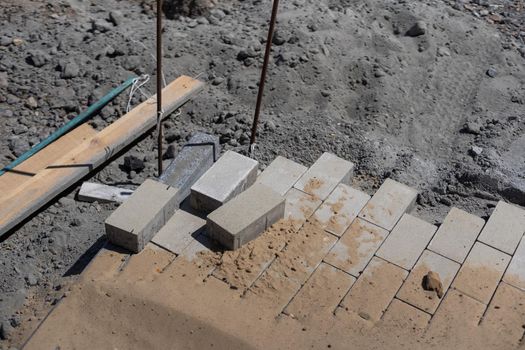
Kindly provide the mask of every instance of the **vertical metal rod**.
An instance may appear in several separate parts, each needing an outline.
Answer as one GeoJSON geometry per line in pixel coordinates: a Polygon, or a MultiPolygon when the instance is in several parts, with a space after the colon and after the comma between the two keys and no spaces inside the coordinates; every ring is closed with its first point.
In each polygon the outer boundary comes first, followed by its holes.
{"type": "Polygon", "coordinates": [[[250,153],[254,144],[255,144],[257,128],[259,119],[260,112],[266,77],[270,54],[276,19],[278,10],[279,0],[274,0],[273,3],[272,11],[265,52],[263,65],[260,78],[259,87],[256,105],[255,113],[252,126],[250,142],[250,153]]]}
{"type": "Polygon", "coordinates": [[[156,35],[157,39],[157,128],[158,136],[157,140],[158,148],[158,176],[161,177],[163,170],[162,158],[163,148],[163,129],[162,120],[163,116],[162,105],[162,0],[157,0],[157,31],[156,35]]]}

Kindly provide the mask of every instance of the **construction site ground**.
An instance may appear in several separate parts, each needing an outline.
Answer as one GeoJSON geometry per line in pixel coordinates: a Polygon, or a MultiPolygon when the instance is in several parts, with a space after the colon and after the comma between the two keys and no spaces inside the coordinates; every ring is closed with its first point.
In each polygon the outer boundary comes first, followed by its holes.
{"type": "MultiPolygon", "coordinates": [[[[487,220],[500,199],[521,206],[525,206],[525,9],[522,1],[395,1],[295,0],[281,3],[255,157],[265,167],[279,154],[309,167],[325,150],[356,163],[353,186],[372,195],[388,177],[419,190],[414,215],[438,227],[453,206],[487,220]],[[404,35],[418,21],[422,21],[426,33],[415,37],[404,35]]],[[[377,322],[346,312],[293,317],[283,309],[270,307],[263,298],[240,298],[247,289],[227,282],[211,273],[225,257],[212,253],[200,254],[192,261],[152,247],[133,257],[106,245],[103,222],[118,205],[79,202],[76,186],[0,240],[0,312],[1,348],[20,347],[45,318],[49,329],[39,329],[29,345],[52,345],[60,331],[63,344],[96,347],[113,338],[112,347],[208,347],[211,343],[220,348],[276,347],[313,348],[360,346],[366,348],[448,346],[459,348],[509,348],[520,346],[520,338],[500,322],[490,322],[491,305],[510,310],[524,301],[517,289],[501,282],[495,295],[506,305],[483,304],[482,309],[465,303],[461,296],[448,293],[441,305],[461,313],[463,320],[445,319],[443,329],[405,314],[406,308],[400,301],[388,305],[398,311],[384,314],[377,322]],[[106,246],[108,259],[92,258],[106,246]]],[[[148,74],[155,79],[155,1],[118,0],[4,0],[0,9],[0,135],[0,163],[5,165],[130,76],[148,74]]],[[[206,81],[208,88],[165,122],[166,166],[196,130],[220,136],[222,148],[246,154],[270,9],[270,1],[218,1],[211,11],[203,5],[165,22],[165,75],[168,82],[183,74],[206,81]]],[[[133,189],[156,174],[156,138],[151,133],[92,176],[91,181],[133,189]],[[123,158],[131,155],[144,165],[131,171],[123,158]]],[[[129,97],[124,93],[90,122],[97,131],[103,128],[125,113],[129,97]]],[[[284,222],[239,253],[260,245],[276,247],[298,233],[284,222]]],[[[131,99],[132,108],[155,92],[152,81],[131,99]]],[[[236,276],[242,281],[248,273],[245,269],[236,276]]]]}

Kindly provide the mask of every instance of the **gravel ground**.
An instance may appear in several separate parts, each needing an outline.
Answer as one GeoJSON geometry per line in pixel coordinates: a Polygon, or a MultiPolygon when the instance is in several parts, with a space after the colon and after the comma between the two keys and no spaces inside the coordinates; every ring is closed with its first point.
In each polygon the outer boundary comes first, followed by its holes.
{"type": "MultiPolygon", "coordinates": [[[[308,0],[298,0],[281,3],[255,156],[264,165],[280,154],[309,166],[323,151],[329,151],[356,163],[356,185],[372,193],[388,176],[419,189],[417,215],[439,225],[452,205],[487,218],[499,198],[525,206],[525,9],[522,1],[308,0]]],[[[0,133],[0,164],[6,164],[131,75],[150,74],[153,80],[143,89],[146,96],[154,93],[154,1],[124,0],[4,0],[0,14],[0,133]]],[[[233,1],[213,3],[197,0],[196,5],[166,8],[173,19],[165,22],[165,77],[169,82],[183,73],[209,82],[206,90],[166,122],[166,147],[171,144],[175,153],[196,130],[220,135],[223,148],[246,153],[269,17],[270,1],[233,1]]],[[[0,242],[0,338],[8,338],[0,346],[21,345],[15,331],[21,322],[39,317],[67,292],[67,285],[103,243],[103,221],[116,206],[112,204],[87,204],[74,200],[78,185],[0,242]]],[[[91,181],[133,188],[156,173],[155,136],[150,134],[95,174],[91,181]],[[133,156],[144,162],[144,169],[130,172],[124,165],[125,156],[133,156]]],[[[126,111],[128,96],[122,95],[93,119],[92,124],[100,130],[126,111]]],[[[134,106],[146,97],[138,95],[133,98],[134,106]]]]}

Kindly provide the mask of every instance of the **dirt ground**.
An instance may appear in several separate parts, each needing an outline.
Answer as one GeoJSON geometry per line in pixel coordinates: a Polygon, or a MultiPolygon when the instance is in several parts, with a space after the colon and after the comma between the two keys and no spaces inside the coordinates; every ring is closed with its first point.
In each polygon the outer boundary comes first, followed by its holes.
{"type": "MultiPolygon", "coordinates": [[[[255,157],[265,165],[278,154],[308,165],[326,150],[356,163],[358,187],[370,193],[388,176],[419,189],[417,215],[439,225],[450,206],[456,206],[486,218],[499,198],[525,206],[525,18],[523,0],[476,1],[295,0],[281,4],[255,157]],[[410,30],[418,20],[425,33],[417,36],[410,30]]],[[[0,164],[6,164],[131,75],[150,74],[153,80],[143,89],[146,95],[154,93],[154,1],[126,0],[94,0],[24,1],[4,0],[0,12],[0,134],[0,164]]],[[[219,134],[223,148],[246,152],[269,16],[270,1],[220,1],[214,9],[199,8],[195,18],[175,15],[165,25],[165,78],[169,81],[184,73],[208,82],[208,88],[166,123],[166,147],[171,143],[176,153],[195,130],[219,134]]],[[[68,285],[104,242],[103,222],[116,205],[75,202],[76,187],[71,189],[57,202],[50,205],[0,242],[0,338],[6,338],[28,318],[39,319],[64,295],[68,285]],[[29,305],[33,313],[28,316],[23,305],[29,305]]],[[[92,176],[92,181],[133,188],[156,173],[155,138],[151,134],[92,176]],[[130,171],[122,165],[129,154],[145,161],[142,171],[130,171]]],[[[99,130],[125,112],[128,99],[124,94],[91,121],[99,130]]],[[[134,105],[146,97],[138,95],[132,99],[134,105]]]]}

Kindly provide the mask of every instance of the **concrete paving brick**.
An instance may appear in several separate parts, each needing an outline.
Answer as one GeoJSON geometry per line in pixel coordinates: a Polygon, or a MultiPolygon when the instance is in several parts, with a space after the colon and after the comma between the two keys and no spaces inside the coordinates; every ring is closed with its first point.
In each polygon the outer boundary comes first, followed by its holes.
{"type": "Polygon", "coordinates": [[[485,226],[478,239],[479,241],[512,255],[525,232],[525,210],[522,209],[510,204],[500,201],[485,226]]]}
{"type": "Polygon", "coordinates": [[[130,256],[129,251],[123,249],[107,243],[96,255],[82,272],[81,279],[85,281],[89,281],[100,280],[112,277],[117,274],[122,266],[130,256]]]}
{"type": "Polygon", "coordinates": [[[232,151],[228,151],[210,168],[204,174],[191,188],[191,194],[190,201],[193,208],[206,212],[211,212],[230,200],[245,190],[255,182],[257,175],[258,162],[250,158],[244,156],[232,151]]]}
{"type": "Polygon", "coordinates": [[[503,281],[515,287],[525,291],[525,238],[522,239],[517,249],[512,258],[503,278],[503,281]]]}
{"type": "Polygon", "coordinates": [[[337,240],[333,235],[327,233],[320,227],[312,223],[306,223],[290,241],[286,247],[279,255],[274,262],[270,265],[269,270],[274,270],[302,285],[314,271],[333,246],[337,240]]]}
{"type": "Polygon", "coordinates": [[[432,338],[440,338],[447,337],[451,334],[454,334],[454,330],[460,329],[465,332],[469,330],[477,327],[485,310],[486,306],[482,303],[457,290],[450,289],[445,296],[443,301],[432,318],[428,329],[426,333],[427,337],[432,338]]]}
{"type": "Polygon", "coordinates": [[[481,323],[481,327],[488,326],[499,331],[506,340],[513,342],[517,345],[524,336],[525,314],[525,292],[502,282],[497,289],[493,299],[492,299],[485,315],[481,323]]]}
{"type": "Polygon", "coordinates": [[[179,205],[178,196],[178,190],[165,184],[153,180],[147,179],[132,195],[113,212],[105,222],[105,226],[106,234],[110,242],[136,253],[140,252],[151,239],[167,221],[173,214],[179,205]]]}
{"type": "Polygon", "coordinates": [[[419,331],[422,331],[426,329],[431,319],[431,315],[416,308],[398,299],[394,298],[388,308],[385,312],[382,319],[384,323],[405,329],[411,329],[419,331]]]}
{"type": "Polygon", "coordinates": [[[165,170],[159,179],[159,181],[179,189],[179,200],[182,201],[190,195],[190,189],[193,185],[214,163],[219,158],[220,148],[219,137],[199,132],[197,131],[183,147],[174,159],[165,170]]]}
{"type": "Polygon", "coordinates": [[[401,286],[408,274],[408,272],[401,268],[381,259],[374,257],[343,300],[341,306],[346,310],[356,313],[363,318],[368,320],[375,321],[379,320],[401,286]]]}
{"type": "Polygon", "coordinates": [[[308,169],[304,166],[286,158],[279,156],[257,177],[256,182],[267,186],[279,194],[283,196],[288,192],[304,173],[308,169]]]}
{"type": "Polygon", "coordinates": [[[356,277],[358,277],[389,233],[388,231],[357,217],[340,239],[334,246],[324,260],[326,262],[356,277]]]}
{"type": "Polygon", "coordinates": [[[506,268],[510,261],[510,256],[504,253],[477,241],[466,259],[453,283],[453,287],[485,304],[488,304],[506,268]]]}
{"type": "Polygon", "coordinates": [[[277,254],[285,247],[287,240],[285,236],[288,234],[295,234],[295,231],[283,222],[273,226],[259,237],[256,244],[247,244],[234,252],[225,252],[221,258],[221,263],[213,273],[214,276],[236,289],[245,290],[254,284],[254,283],[275,259],[277,254]],[[281,229],[284,229],[289,232],[284,233],[281,229]]]}
{"type": "Polygon", "coordinates": [[[321,204],[322,202],[321,200],[317,199],[310,195],[296,189],[292,187],[285,196],[285,211],[284,218],[291,221],[292,224],[295,229],[299,229],[321,204]]]}
{"type": "Polygon", "coordinates": [[[311,317],[312,315],[327,314],[332,313],[353,284],[356,279],[348,274],[327,264],[321,263],[306,283],[297,294],[283,312],[300,320],[311,317]]]}
{"type": "Polygon", "coordinates": [[[434,234],[437,228],[436,226],[408,214],[404,214],[378,251],[376,255],[407,270],[413,269],[412,268],[434,234]]]}
{"type": "Polygon", "coordinates": [[[425,275],[430,271],[438,273],[440,277],[443,289],[443,296],[448,289],[459,269],[460,265],[453,261],[428,250],[425,250],[412,270],[397,295],[397,298],[431,314],[435,312],[439,305],[441,300],[435,291],[427,291],[423,289],[422,282],[425,275]]]}
{"type": "Polygon", "coordinates": [[[163,249],[159,249],[150,243],[139,253],[131,255],[131,256],[127,262],[123,267],[117,278],[128,282],[133,281],[153,281],[157,275],[161,273],[175,258],[175,255],[163,249]]]}
{"type": "Polygon", "coordinates": [[[268,269],[263,274],[247,292],[244,297],[248,300],[254,300],[259,305],[267,310],[271,310],[276,316],[278,316],[301,287],[301,285],[293,280],[288,278],[279,271],[268,269]]]}
{"type": "Polygon", "coordinates": [[[194,237],[200,234],[206,226],[206,221],[183,210],[177,210],[160,231],[153,237],[152,242],[165,249],[170,251],[175,254],[180,255],[183,250],[194,240],[194,237]]]}
{"type": "Polygon", "coordinates": [[[363,209],[358,216],[381,227],[391,231],[403,214],[412,210],[415,204],[417,196],[417,191],[407,186],[388,178],[381,186],[372,198],[363,209]]]}
{"type": "Polygon", "coordinates": [[[369,195],[344,184],[339,184],[319,208],[313,215],[313,219],[317,220],[325,230],[340,237],[355,219],[360,211],[370,199],[369,195]]]}
{"type": "Polygon", "coordinates": [[[447,215],[429,245],[429,249],[433,251],[449,258],[459,263],[463,263],[485,223],[483,219],[459,209],[453,207],[447,215]]]}
{"type": "Polygon", "coordinates": [[[257,183],[230,201],[208,215],[207,220],[207,234],[228,248],[234,250],[239,248],[246,243],[256,238],[273,224],[284,217],[285,209],[285,198],[265,186],[257,183]]]}
{"type": "Polygon", "coordinates": [[[325,152],[306,172],[298,181],[294,186],[296,188],[321,200],[325,200],[338,184],[341,183],[349,184],[353,175],[354,164],[353,163],[338,157],[330,153],[325,152]]]}

